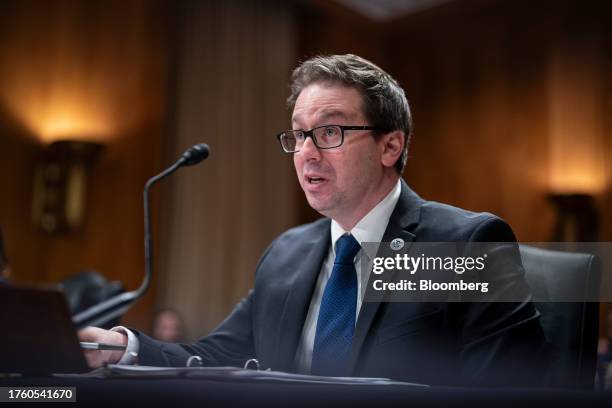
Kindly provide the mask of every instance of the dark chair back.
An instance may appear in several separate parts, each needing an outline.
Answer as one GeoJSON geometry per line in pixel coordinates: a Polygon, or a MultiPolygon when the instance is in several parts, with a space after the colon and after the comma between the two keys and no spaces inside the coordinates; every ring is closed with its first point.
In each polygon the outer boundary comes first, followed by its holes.
{"type": "Polygon", "coordinates": [[[550,386],[563,387],[593,388],[596,368],[599,315],[599,303],[587,300],[598,299],[601,271],[599,259],[592,254],[570,253],[542,249],[526,245],[520,245],[521,256],[526,273],[526,279],[531,288],[536,301],[535,305],[541,314],[541,323],[544,333],[551,348],[549,382],[550,386]],[[559,299],[576,299],[576,293],[585,301],[560,302],[559,299]]]}
{"type": "MultiPolygon", "coordinates": [[[[122,283],[118,281],[107,281],[103,275],[96,271],[82,271],[63,280],[58,286],[65,294],[71,313],[75,315],[91,307],[115,296],[124,291],[122,283]]],[[[118,325],[119,320],[114,320],[101,326],[101,327],[108,328],[118,325]]]]}

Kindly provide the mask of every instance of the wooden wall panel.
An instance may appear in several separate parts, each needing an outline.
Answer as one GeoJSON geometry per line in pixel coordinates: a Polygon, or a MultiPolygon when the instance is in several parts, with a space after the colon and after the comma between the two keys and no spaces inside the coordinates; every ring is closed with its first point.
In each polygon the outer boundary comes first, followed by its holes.
{"type": "Polygon", "coordinates": [[[548,240],[554,216],[546,198],[548,171],[547,57],[544,34],[533,37],[532,30],[518,31],[514,27],[526,27],[536,22],[525,21],[520,12],[496,14],[486,8],[482,13],[451,14],[435,21],[436,31],[432,33],[432,24],[417,23],[403,31],[404,37],[397,35],[387,48],[390,53],[408,43],[409,52],[401,53],[391,67],[405,87],[414,111],[415,131],[411,156],[405,177],[415,189],[425,197],[473,210],[494,212],[510,222],[521,240],[548,240]],[[530,222],[537,214],[539,223],[530,222]]]}
{"type": "MultiPolygon", "coordinates": [[[[135,289],[143,277],[142,189],[146,179],[160,170],[165,117],[168,53],[173,14],[170,2],[158,1],[26,1],[4,1],[0,6],[0,183],[0,222],[5,230],[13,279],[18,282],[55,283],[82,269],[95,269],[111,280],[121,280],[128,289],[135,289]],[[64,138],[85,138],[103,142],[106,147],[90,173],[86,219],[81,229],[72,233],[48,236],[30,222],[33,174],[42,145],[51,141],[64,138]]],[[[125,317],[126,324],[148,325],[154,298],[154,290],[125,317]]]]}
{"type": "Polygon", "coordinates": [[[189,337],[196,338],[207,333],[221,322],[253,286],[255,266],[268,245],[280,233],[296,224],[296,205],[292,187],[297,184],[291,156],[283,153],[274,135],[288,125],[285,103],[287,90],[286,83],[295,60],[293,18],[288,4],[267,1],[251,2],[217,0],[205,2],[185,2],[181,35],[183,39],[177,61],[176,109],[172,122],[174,137],[170,148],[177,157],[190,145],[200,142],[209,143],[211,151],[210,157],[200,165],[182,170],[166,182],[170,193],[164,197],[167,207],[161,219],[164,230],[158,293],[160,306],[173,308],[181,313],[189,327],[189,337]]]}

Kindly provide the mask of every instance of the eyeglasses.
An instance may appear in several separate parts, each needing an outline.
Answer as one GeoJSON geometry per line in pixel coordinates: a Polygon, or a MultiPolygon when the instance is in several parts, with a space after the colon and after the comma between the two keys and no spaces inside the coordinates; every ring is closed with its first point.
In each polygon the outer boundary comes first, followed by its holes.
{"type": "Polygon", "coordinates": [[[377,128],[372,126],[354,126],[332,125],[327,125],[316,127],[310,130],[286,130],[276,135],[283,149],[287,153],[292,153],[299,152],[308,137],[311,137],[316,147],[320,149],[330,149],[338,147],[342,145],[344,141],[344,132],[347,130],[377,130],[377,128]]]}

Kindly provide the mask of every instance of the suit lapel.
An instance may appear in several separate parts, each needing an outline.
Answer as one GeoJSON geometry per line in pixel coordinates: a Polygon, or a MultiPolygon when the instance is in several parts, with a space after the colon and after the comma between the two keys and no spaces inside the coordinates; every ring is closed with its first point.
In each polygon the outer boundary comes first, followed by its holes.
{"type": "Polygon", "coordinates": [[[281,370],[287,371],[292,369],[297,349],[315,286],[321,267],[328,252],[331,240],[330,233],[331,220],[327,220],[325,227],[317,239],[312,241],[312,249],[307,253],[295,256],[302,256],[304,261],[295,273],[296,278],[290,289],[284,305],[277,337],[278,351],[275,365],[281,370]]]}
{"type": "MultiPolygon", "coordinates": [[[[383,237],[382,242],[389,242],[396,238],[401,238],[408,244],[414,241],[416,237],[411,231],[414,230],[419,221],[420,215],[420,210],[423,200],[407,186],[403,179],[401,182],[401,194],[397,204],[390,218],[389,223],[383,237]]],[[[349,373],[353,373],[365,340],[375,320],[378,310],[383,302],[364,302],[362,304],[355,330],[349,360],[349,373]]]]}

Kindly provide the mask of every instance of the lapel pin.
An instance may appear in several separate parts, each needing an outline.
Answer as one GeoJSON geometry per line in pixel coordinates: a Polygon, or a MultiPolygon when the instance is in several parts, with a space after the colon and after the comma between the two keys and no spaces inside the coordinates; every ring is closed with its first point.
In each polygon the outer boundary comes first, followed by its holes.
{"type": "Polygon", "coordinates": [[[392,240],[390,244],[390,248],[396,251],[397,251],[403,248],[404,246],[404,240],[400,238],[396,238],[392,240]]]}

